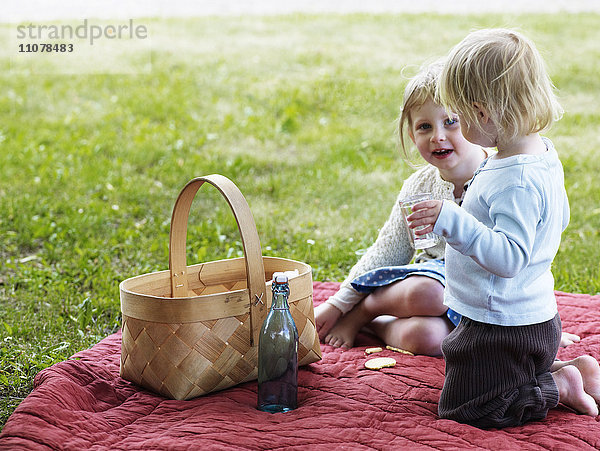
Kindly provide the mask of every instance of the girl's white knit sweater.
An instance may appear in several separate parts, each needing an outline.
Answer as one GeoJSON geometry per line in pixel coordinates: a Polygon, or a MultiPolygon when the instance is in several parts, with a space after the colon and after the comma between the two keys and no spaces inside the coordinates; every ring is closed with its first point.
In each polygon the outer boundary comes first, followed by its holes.
{"type": "Polygon", "coordinates": [[[342,283],[338,292],[326,300],[344,313],[349,311],[367,295],[357,292],[350,284],[353,279],[371,270],[386,266],[397,266],[409,264],[415,257],[415,261],[444,258],[445,242],[442,237],[437,237],[438,243],[433,247],[420,251],[416,256],[409,237],[409,231],[404,221],[400,208],[399,201],[411,195],[421,193],[431,193],[433,199],[455,201],[454,194],[454,184],[443,180],[437,168],[431,165],[427,165],[414,173],[405,181],[393,207],[389,217],[380,231],[376,240],[361,257],[351,270],[348,276],[342,283]]]}

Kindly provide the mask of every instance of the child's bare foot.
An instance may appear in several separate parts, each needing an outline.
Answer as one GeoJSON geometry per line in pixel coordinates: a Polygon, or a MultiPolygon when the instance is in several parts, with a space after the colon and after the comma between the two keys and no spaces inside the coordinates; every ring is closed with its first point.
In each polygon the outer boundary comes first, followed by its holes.
{"type": "Polygon", "coordinates": [[[583,355],[569,361],[555,361],[551,368],[551,372],[568,365],[575,366],[579,371],[583,380],[583,385],[585,392],[593,397],[596,403],[600,404],[600,366],[596,359],[589,355],[583,355]]]}
{"type": "Polygon", "coordinates": [[[329,332],[325,338],[324,343],[328,344],[334,347],[340,347],[346,349],[352,348],[356,336],[360,330],[368,321],[365,321],[363,314],[355,308],[339,319],[333,328],[329,332]]]}
{"type": "Polygon", "coordinates": [[[566,347],[572,344],[577,343],[580,341],[580,337],[577,335],[566,332],[562,332],[560,344],[560,347],[566,347]]]}
{"type": "Polygon", "coordinates": [[[592,416],[596,416],[599,414],[595,399],[584,391],[582,375],[578,369],[572,365],[567,365],[552,373],[552,375],[559,391],[559,402],[573,409],[579,413],[592,416]]]}

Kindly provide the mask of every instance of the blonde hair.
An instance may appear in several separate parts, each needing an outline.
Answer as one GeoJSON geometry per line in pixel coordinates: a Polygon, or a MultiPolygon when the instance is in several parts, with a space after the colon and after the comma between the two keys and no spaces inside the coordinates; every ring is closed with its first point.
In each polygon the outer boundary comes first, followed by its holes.
{"type": "Polygon", "coordinates": [[[552,123],[560,118],[563,112],[555,94],[555,89],[547,73],[544,61],[532,41],[516,31],[507,29],[485,29],[471,33],[452,49],[440,76],[437,93],[439,101],[449,110],[455,111],[465,119],[468,124],[479,124],[473,103],[477,102],[486,110],[497,128],[499,141],[509,142],[518,137],[541,131],[550,127],[552,123]]]}
{"type": "Polygon", "coordinates": [[[414,109],[420,107],[429,100],[435,100],[437,80],[443,68],[443,60],[437,60],[435,62],[422,66],[417,74],[410,80],[405,89],[403,98],[403,102],[397,128],[399,138],[399,142],[405,157],[410,160],[410,154],[407,150],[405,132],[411,129],[413,124],[411,113],[414,109]]]}

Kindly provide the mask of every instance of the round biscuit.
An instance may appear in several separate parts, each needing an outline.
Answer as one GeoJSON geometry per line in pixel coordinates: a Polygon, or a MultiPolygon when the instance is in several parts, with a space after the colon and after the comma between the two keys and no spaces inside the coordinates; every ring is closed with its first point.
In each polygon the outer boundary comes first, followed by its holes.
{"type": "Polygon", "coordinates": [[[395,366],[397,362],[394,358],[388,357],[379,357],[377,358],[369,359],[364,364],[367,369],[378,370],[382,368],[391,367],[395,366]]]}

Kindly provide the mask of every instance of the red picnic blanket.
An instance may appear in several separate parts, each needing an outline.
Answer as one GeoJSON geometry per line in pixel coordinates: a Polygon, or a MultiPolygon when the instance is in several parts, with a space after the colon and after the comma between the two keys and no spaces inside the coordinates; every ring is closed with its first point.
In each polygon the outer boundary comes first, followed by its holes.
{"type": "MultiPolygon", "coordinates": [[[[437,404],[444,377],[443,358],[405,355],[386,350],[378,356],[393,356],[398,362],[395,367],[374,371],[364,368],[366,345],[381,344],[376,338],[363,334],[358,337],[357,347],[345,352],[322,344],[323,360],[301,368],[299,372],[299,408],[289,413],[269,414],[256,410],[256,381],[188,401],[169,400],[140,388],[119,377],[120,333],[109,336],[93,347],[42,371],[35,378],[34,389],[9,418],[0,435],[0,449],[176,449],[353,449],[600,449],[599,418],[578,415],[566,407],[552,409],[545,420],[502,430],[482,430],[437,417],[437,404]]],[[[600,360],[600,296],[556,292],[564,330],[581,336],[581,342],[559,351],[559,358],[569,359],[582,354],[590,354],[600,360]]],[[[314,301],[317,306],[337,290],[339,283],[314,282],[314,301]]]]}

